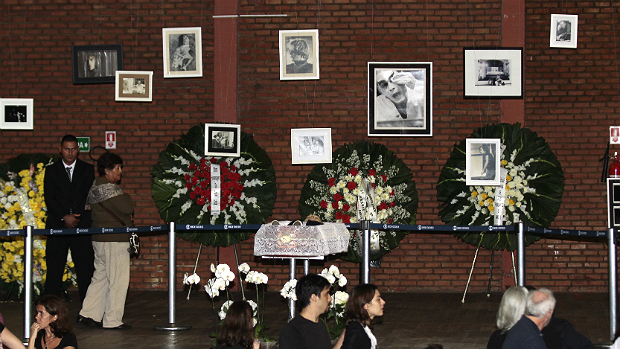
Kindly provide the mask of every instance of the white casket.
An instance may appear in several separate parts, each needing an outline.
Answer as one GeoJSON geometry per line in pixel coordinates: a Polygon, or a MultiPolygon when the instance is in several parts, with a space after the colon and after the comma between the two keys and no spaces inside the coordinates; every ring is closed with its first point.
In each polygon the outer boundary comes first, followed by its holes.
{"type": "Polygon", "coordinates": [[[348,251],[350,233],[343,223],[326,223],[319,225],[307,225],[304,222],[303,225],[283,225],[263,224],[255,235],[254,256],[275,257],[298,257],[303,258],[316,257],[348,251]]]}

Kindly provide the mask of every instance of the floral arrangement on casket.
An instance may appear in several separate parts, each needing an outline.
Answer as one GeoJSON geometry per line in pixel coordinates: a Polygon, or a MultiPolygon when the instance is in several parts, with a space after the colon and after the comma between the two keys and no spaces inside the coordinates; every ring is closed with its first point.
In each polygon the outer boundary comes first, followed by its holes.
{"type": "MultiPolygon", "coordinates": [[[[468,138],[501,138],[501,166],[507,170],[503,216],[504,226],[520,222],[527,225],[541,227],[548,227],[557,215],[560,208],[564,185],[564,176],[560,163],[545,140],[529,129],[521,128],[520,124],[510,124],[502,123],[483,127],[473,132],[468,138]]],[[[452,225],[493,225],[496,208],[496,187],[486,186],[467,186],[465,179],[466,153],[466,141],[464,140],[455,146],[441,172],[437,186],[437,200],[441,201],[439,213],[443,222],[452,225]]],[[[490,233],[466,232],[453,235],[474,246],[481,246],[489,249],[513,251],[516,247],[516,234],[502,232],[490,233]]],[[[526,246],[539,240],[539,236],[526,233],[525,240],[526,246]]]]}
{"type": "MultiPolygon", "coordinates": [[[[275,173],[269,156],[253,139],[251,135],[242,132],[240,144],[241,157],[216,157],[204,156],[204,125],[196,125],[179,139],[172,142],[160,153],[159,163],[154,166],[152,172],[152,195],[161,217],[164,221],[195,225],[206,224],[262,224],[271,214],[276,198],[275,173]],[[220,164],[221,196],[220,210],[218,214],[212,215],[210,164],[220,164]]],[[[228,246],[248,238],[252,232],[247,231],[229,230],[231,231],[193,232],[178,233],[178,237],[210,246],[228,246]]]]}
{"type": "MultiPolygon", "coordinates": [[[[11,159],[0,167],[0,230],[14,230],[23,229],[27,224],[39,229],[44,229],[47,215],[47,209],[44,198],[44,187],[45,165],[52,163],[51,157],[41,154],[23,154],[11,159]]],[[[10,293],[14,293],[20,296],[24,288],[24,239],[20,236],[0,238],[0,261],[3,265],[0,269],[0,279],[3,283],[3,287],[10,293]]],[[[47,266],[45,261],[46,241],[46,236],[34,236],[33,241],[33,279],[35,294],[41,294],[46,277],[47,266]]],[[[77,285],[74,266],[69,252],[67,263],[63,277],[64,286],[77,285]]]]}
{"type": "MultiPolygon", "coordinates": [[[[316,165],[308,176],[299,201],[299,209],[302,219],[312,214],[317,215],[324,221],[331,222],[355,223],[361,220],[370,220],[376,223],[399,224],[415,224],[418,197],[411,171],[393,152],[383,145],[365,141],[355,143],[346,145],[333,152],[333,163],[316,165]]],[[[376,260],[396,247],[407,233],[406,231],[372,231],[371,241],[376,240],[378,246],[371,253],[371,259],[376,260]]],[[[360,231],[355,231],[351,236],[349,250],[343,259],[356,262],[362,262],[360,231]]]]}

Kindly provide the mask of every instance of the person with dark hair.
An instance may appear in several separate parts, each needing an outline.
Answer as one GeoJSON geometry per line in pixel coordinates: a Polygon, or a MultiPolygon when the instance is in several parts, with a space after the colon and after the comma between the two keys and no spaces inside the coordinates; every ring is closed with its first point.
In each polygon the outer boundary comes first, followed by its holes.
{"type": "MultiPolygon", "coordinates": [[[[67,135],[62,138],[59,149],[61,159],[46,167],[44,183],[45,202],[47,209],[46,229],[81,228],[91,228],[91,212],[85,209],[88,192],[95,178],[94,167],[78,158],[79,152],[77,138],[72,135],[67,135]]],[[[80,302],[84,299],[94,271],[94,255],[92,245],[91,235],[72,235],[51,235],[47,236],[46,253],[47,275],[44,288],[44,294],[61,295],[63,278],[69,249],[75,266],[80,302]]]]}
{"type": "Polygon", "coordinates": [[[295,39],[290,42],[288,46],[290,49],[290,56],[293,63],[286,65],[286,74],[302,74],[313,73],[313,64],[308,62],[309,56],[309,45],[305,40],[301,39],[295,39]]]}
{"type": "Polygon", "coordinates": [[[376,286],[372,284],[363,284],[355,287],[351,293],[345,307],[345,316],[347,319],[347,323],[344,334],[344,338],[341,349],[375,349],[377,346],[377,341],[370,328],[371,323],[374,318],[378,316],[383,316],[385,301],[381,298],[381,294],[376,286]]]}
{"type": "Polygon", "coordinates": [[[68,309],[64,303],[59,297],[52,295],[43,295],[36,303],[36,308],[37,314],[35,317],[36,321],[31,325],[31,336],[29,340],[28,349],[52,349],[56,348],[77,349],[78,347],[76,336],[71,331],[71,322],[69,319],[68,309]]]}
{"type": "MultiPolygon", "coordinates": [[[[101,321],[103,328],[125,330],[131,327],[122,321],[130,277],[129,233],[119,234],[98,234],[93,236],[93,248],[95,252],[95,271],[82,308],[79,314],[78,322],[88,326],[101,321]]],[[[123,162],[120,156],[107,151],[97,160],[97,168],[99,175],[92,186],[88,195],[87,204],[91,206],[94,228],[115,227],[133,227],[132,215],[134,211],[133,202],[130,196],[122,191],[119,185],[123,174],[122,168],[123,162]]]]}
{"type": "Polygon", "coordinates": [[[194,59],[190,36],[186,34],[181,34],[178,39],[178,46],[174,52],[172,57],[171,71],[186,71],[194,59]]]}
{"type": "Polygon", "coordinates": [[[222,349],[226,348],[235,349],[260,349],[260,343],[254,339],[254,328],[252,312],[252,308],[248,302],[244,301],[236,301],[229,306],[226,316],[218,332],[216,349],[222,349]]]}
{"type": "Polygon", "coordinates": [[[301,311],[299,315],[292,319],[281,331],[279,342],[279,348],[284,349],[328,349],[332,348],[330,337],[327,329],[325,325],[319,321],[319,316],[327,311],[331,302],[330,287],[329,281],[325,278],[316,274],[309,274],[302,277],[298,280],[295,288],[295,292],[297,299],[297,305],[301,307],[301,311]]]}

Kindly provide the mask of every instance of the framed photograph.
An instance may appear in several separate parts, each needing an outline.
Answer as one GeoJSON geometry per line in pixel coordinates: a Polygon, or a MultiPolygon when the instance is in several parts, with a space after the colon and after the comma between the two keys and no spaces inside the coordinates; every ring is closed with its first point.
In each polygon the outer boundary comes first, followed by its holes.
{"type": "Polygon", "coordinates": [[[466,185],[496,186],[500,184],[501,146],[501,139],[493,139],[471,138],[466,140],[466,185]]]}
{"type": "Polygon", "coordinates": [[[5,130],[33,130],[33,99],[23,98],[0,98],[0,129],[5,130]]]}
{"type": "Polygon", "coordinates": [[[578,20],[578,15],[553,14],[551,15],[550,38],[550,47],[557,48],[577,48],[578,20]]]}
{"type": "Polygon", "coordinates": [[[122,45],[118,44],[112,45],[90,45],[72,46],[72,53],[73,77],[73,84],[93,84],[114,83],[116,70],[123,70],[123,54],[122,45]]]}
{"type": "Polygon", "coordinates": [[[240,155],[240,144],[241,136],[240,125],[225,124],[205,123],[205,155],[210,156],[239,157],[240,155]]]}
{"type": "Polygon", "coordinates": [[[307,128],[303,129],[291,129],[291,142],[292,164],[307,164],[328,163],[332,162],[331,128],[307,128]]]}
{"type": "Polygon", "coordinates": [[[319,79],[319,48],[318,29],[312,29],[310,30],[283,30],[279,31],[280,78],[280,80],[300,80],[319,79]]]}
{"type": "Polygon", "coordinates": [[[153,71],[116,71],[115,92],[115,101],[152,102],[152,81],[153,71]]]}
{"type": "Polygon", "coordinates": [[[464,98],[506,98],[523,99],[523,63],[522,58],[523,52],[523,48],[464,48],[464,98]]]}
{"type": "Polygon", "coordinates": [[[203,77],[202,62],[202,52],[201,27],[188,27],[186,28],[162,28],[163,50],[164,78],[203,77]]]}
{"type": "Polygon", "coordinates": [[[412,62],[408,63],[402,62],[395,63],[385,62],[368,62],[368,136],[432,136],[432,62],[412,62]]]}

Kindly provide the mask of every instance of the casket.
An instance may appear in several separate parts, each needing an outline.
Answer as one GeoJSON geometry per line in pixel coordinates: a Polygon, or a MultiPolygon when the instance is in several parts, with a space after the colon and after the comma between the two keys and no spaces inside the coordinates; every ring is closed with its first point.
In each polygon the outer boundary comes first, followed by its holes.
{"type": "Polygon", "coordinates": [[[344,252],[348,250],[350,233],[343,223],[326,223],[319,225],[281,225],[269,224],[263,224],[255,236],[254,255],[258,256],[273,257],[315,257],[344,252]]]}

